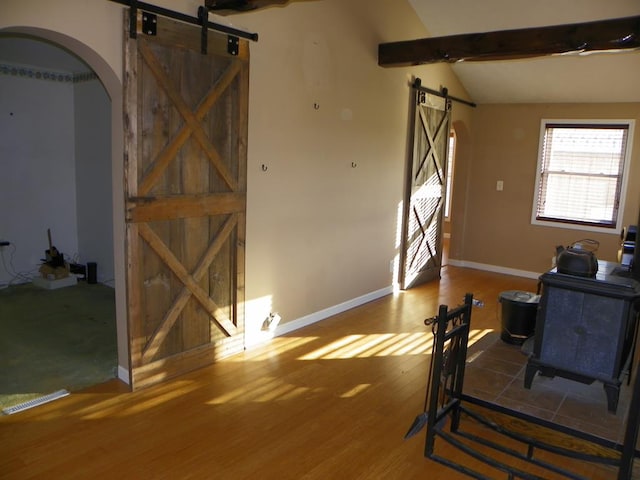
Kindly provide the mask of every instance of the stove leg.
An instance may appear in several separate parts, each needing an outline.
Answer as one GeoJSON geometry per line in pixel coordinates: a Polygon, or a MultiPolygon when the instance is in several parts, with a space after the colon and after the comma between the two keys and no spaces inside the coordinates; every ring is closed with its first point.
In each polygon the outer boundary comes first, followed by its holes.
{"type": "Polygon", "coordinates": [[[619,394],[620,389],[619,385],[604,383],[604,389],[607,397],[608,411],[614,414],[616,413],[618,404],[619,394]]]}
{"type": "Polygon", "coordinates": [[[524,385],[525,389],[530,389],[532,384],[533,379],[538,369],[538,367],[537,366],[530,363],[527,363],[525,372],[524,385]]]}

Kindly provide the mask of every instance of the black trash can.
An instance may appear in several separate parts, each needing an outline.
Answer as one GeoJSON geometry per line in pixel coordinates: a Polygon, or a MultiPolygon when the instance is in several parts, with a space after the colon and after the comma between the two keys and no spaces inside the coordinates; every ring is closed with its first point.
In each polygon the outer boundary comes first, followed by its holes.
{"type": "Polygon", "coordinates": [[[87,265],[87,283],[90,284],[96,284],[97,282],[97,263],[95,262],[88,262],[87,265]]]}
{"type": "Polygon", "coordinates": [[[501,338],[504,342],[512,344],[521,345],[535,332],[535,325],[537,312],[540,296],[530,292],[513,290],[501,292],[499,296],[499,301],[502,305],[498,310],[501,323],[501,338]]]}

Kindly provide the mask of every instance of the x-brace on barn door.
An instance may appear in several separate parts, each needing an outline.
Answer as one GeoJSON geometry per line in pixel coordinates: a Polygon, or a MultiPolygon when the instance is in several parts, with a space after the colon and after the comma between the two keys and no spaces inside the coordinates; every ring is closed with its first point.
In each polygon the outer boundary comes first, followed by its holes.
{"type": "Polygon", "coordinates": [[[226,36],[209,32],[207,53],[202,55],[201,30],[196,27],[158,16],[156,36],[139,33],[135,39],[128,34],[129,18],[125,22],[125,152],[127,243],[127,273],[129,340],[132,385],[134,389],[162,381],[211,363],[216,359],[244,349],[244,253],[246,198],[246,160],[249,52],[247,42],[241,39],[236,55],[228,53],[226,36]]]}
{"type": "Polygon", "coordinates": [[[451,102],[449,98],[429,94],[416,83],[412,88],[413,123],[410,127],[412,147],[407,161],[400,256],[400,288],[406,289],[440,277],[440,269],[442,257],[442,245],[443,209],[445,197],[447,157],[451,112],[451,102]]]}

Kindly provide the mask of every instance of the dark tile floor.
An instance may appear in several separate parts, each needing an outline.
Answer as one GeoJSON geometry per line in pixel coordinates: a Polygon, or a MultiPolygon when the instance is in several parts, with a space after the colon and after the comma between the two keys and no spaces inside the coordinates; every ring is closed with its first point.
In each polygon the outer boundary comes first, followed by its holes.
{"type": "Polygon", "coordinates": [[[491,333],[470,347],[465,375],[464,390],[467,394],[522,412],[614,441],[622,442],[631,395],[629,387],[624,380],[621,390],[616,415],[608,411],[606,395],[602,383],[596,381],[589,385],[559,377],[547,377],[536,375],[530,389],[524,388],[524,373],[528,357],[519,346],[503,342],[497,333],[491,333]]]}

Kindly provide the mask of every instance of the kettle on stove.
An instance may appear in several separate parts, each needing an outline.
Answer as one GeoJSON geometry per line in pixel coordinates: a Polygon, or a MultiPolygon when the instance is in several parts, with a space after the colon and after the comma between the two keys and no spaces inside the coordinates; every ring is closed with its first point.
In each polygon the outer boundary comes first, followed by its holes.
{"type": "Polygon", "coordinates": [[[595,253],[599,246],[599,242],[589,239],[585,239],[574,242],[570,247],[556,246],[556,268],[558,273],[584,277],[595,277],[598,270],[598,261],[595,253]]]}

